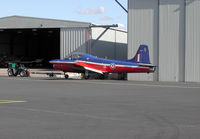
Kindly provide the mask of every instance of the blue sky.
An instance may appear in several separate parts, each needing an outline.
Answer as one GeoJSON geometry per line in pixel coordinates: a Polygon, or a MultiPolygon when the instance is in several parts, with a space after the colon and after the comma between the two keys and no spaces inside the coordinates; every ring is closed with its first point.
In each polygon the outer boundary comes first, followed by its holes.
{"type": "MultiPolygon", "coordinates": [[[[13,15],[28,16],[32,17],[51,18],[56,19],[71,20],[78,21],[89,22],[97,24],[119,24],[119,28],[126,29],[127,27],[127,13],[114,1],[116,0],[6,0],[2,2],[1,1],[0,16],[1,17],[9,16],[13,15]]],[[[117,0],[124,5],[127,9],[127,1],[129,0],[117,0]]]]}

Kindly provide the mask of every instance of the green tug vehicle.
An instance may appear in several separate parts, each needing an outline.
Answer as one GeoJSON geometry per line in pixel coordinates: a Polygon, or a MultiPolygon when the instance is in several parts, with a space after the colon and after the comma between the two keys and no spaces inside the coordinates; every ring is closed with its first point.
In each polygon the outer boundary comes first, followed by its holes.
{"type": "Polygon", "coordinates": [[[20,75],[22,77],[29,77],[30,76],[30,72],[23,64],[17,63],[8,63],[8,75],[9,77],[14,76],[20,75]]]}

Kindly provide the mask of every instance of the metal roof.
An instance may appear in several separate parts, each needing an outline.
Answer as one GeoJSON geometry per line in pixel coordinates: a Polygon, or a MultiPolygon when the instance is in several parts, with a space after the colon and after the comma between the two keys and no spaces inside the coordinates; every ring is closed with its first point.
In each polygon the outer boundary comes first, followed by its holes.
{"type": "Polygon", "coordinates": [[[10,16],[6,17],[0,18],[0,29],[7,29],[30,28],[66,28],[83,27],[89,27],[91,24],[92,23],[84,22],[71,21],[65,20],[49,19],[43,18],[27,17],[23,16],[10,16]]]}

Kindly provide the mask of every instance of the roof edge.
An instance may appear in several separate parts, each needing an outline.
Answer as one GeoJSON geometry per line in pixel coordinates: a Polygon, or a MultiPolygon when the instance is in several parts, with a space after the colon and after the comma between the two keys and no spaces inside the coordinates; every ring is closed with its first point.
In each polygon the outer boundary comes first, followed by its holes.
{"type": "Polygon", "coordinates": [[[17,17],[15,18],[20,18],[33,19],[44,20],[55,21],[66,22],[77,23],[86,24],[90,24],[90,25],[93,23],[87,22],[78,21],[68,20],[60,19],[48,18],[36,17],[22,16],[16,15],[12,15],[10,16],[0,17],[0,20],[3,19],[17,17]]]}

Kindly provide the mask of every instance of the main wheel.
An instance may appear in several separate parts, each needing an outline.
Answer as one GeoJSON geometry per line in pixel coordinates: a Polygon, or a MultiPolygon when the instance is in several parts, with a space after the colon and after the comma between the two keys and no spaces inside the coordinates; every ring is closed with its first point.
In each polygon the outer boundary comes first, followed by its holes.
{"type": "Polygon", "coordinates": [[[99,79],[104,80],[105,79],[105,75],[104,74],[100,74],[99,77],[99,79]]]}
{"type": "Polygon", "coordinates": [[[108,78],[108,74],[106,73],[102,74],[99,74],[99,79],[103,80],[108,78]]]}
{"type": "Polygon", "coordinates": [[[91,77],[89,75],[85,75],[84,78],[85,79],[89,79],[91,77]]]}

